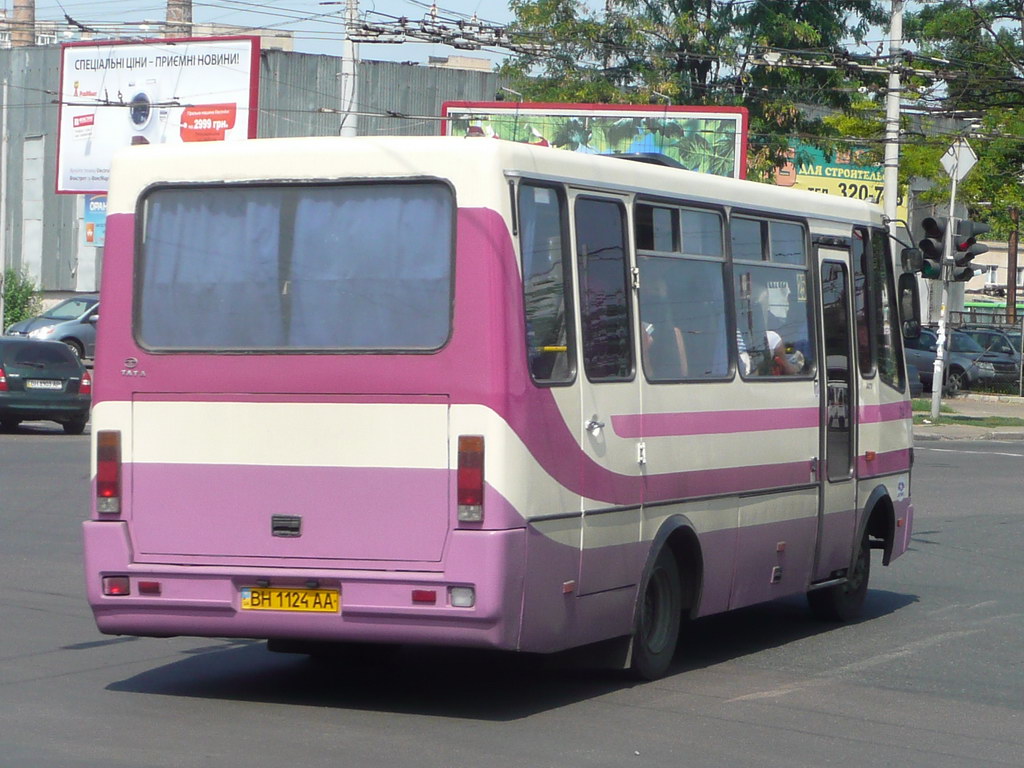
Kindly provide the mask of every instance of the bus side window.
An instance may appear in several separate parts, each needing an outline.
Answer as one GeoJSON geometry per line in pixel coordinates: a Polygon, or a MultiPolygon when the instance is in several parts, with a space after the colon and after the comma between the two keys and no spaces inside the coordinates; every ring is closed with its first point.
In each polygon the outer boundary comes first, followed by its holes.
{"type": "Polygon", "coordinates": [[[626,239],[625,210],[618,201],[608,199],[578,198],[575,207],[576,238],[581,304],[581,340],[586,374],[591,381],[624,381],[633,378],[634,370],[626,239]]]}
{"type": "Polygon", "coordinates": [[[730,222],[734,262],[734,295],[737,318],[737,342],[741,373],[746,377],[806,375],[812,371],[815,357],[811,328],[811,306],[808,282],[806,231],[802,225],[794,223],[734,217],[730,222]]]}
{"type": "Polygon", "coordinates": [[[567,320],[571,315],[571,281],[567,279],[565,202],[563,194],[556,188],[522,184],[519,195],[520,243],[522,263],[527,355],[531,377],[538,383],[567,383],[575,379],[575,356],[571,325],[567,320]]]}

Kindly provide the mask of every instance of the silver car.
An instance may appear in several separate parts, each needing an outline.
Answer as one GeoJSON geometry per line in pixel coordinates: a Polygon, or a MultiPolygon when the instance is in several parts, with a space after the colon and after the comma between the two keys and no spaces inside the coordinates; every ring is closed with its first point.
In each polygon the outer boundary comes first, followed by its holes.
{"type": "Polygon", "coordinates": [[[95,294],[83,294],[68,299],[56,305],[39,316],[12,324],[5,331],[6,335],[28,337],[40,340],[62,341],[70,347],[79,358],[93,358],[95,351],[95,339],[99,308],[99,296],[95,294]]]}

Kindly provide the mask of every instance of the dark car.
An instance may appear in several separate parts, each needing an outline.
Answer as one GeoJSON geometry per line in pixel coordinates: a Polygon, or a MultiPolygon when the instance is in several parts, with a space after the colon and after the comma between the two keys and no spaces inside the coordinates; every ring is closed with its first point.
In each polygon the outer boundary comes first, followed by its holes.
{"type": "Polygon", "coordinates": [[[998,328],[969,325],[960,329],[972,338],[987,351],[1003,355],[1015,365],[1019,370],[1022,358],[1020,346],[1020,331],[1012,328],[1009,332],[998,328]]]}
{"type": "Polygon", "coordinates": [[[906,364],[907,370],[907,378],[909,389],[909,393],[912,398],[920,397],[923,393],[924,389],[921,372],[914,364],[908,361],[906,364]]]}
{"type": "Polygon", "coordinates": [[[82,434],[88,421],[91,402],[91,377],[78,357],[64,343],[0,336],[0,429],[11,432],[24,420],[49,420],[59,422],[67,434],[82,434]]]}
{"type": "MultiPolygon", "coordinates": [[[[1015,365],[1003,355],[988,352],[963,331],[950,330],[943,379],[945,392],[952,395],[963,389],[971,389],[980,386],[998,386],[1017,382],[1018,371],[1015,365]]],[[[917,368],[925,390],[930,392],[937,347],[937,332],[930,328],[922,328],[918,338],[905,340],[906,360],[917,368]]]]}
{"type": "Polygon", "coordinates": [[[7,335],[20,336],[27,336],[34,339],[65,342],[79,357],[94,357],[96,328],[99,309],[99,296],[94,294],[84,294],[67,299],[36,317],[13,324],[5,330],[7,335]]]}

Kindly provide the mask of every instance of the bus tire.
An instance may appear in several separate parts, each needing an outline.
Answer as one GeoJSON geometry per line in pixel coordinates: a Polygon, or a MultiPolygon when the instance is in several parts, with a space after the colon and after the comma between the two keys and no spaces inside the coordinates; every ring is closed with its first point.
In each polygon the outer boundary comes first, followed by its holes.
{"type": "Polygon", "coordinates": [[[631,666],[633,673],[643,679],[652,680],[662,677],[667,673],[675,654],[680,630],[682,607],[682,588],[677,561],[671,549],[666,545],[659,553],[639,592],[634,634],[631,666]]]}
{"type": "Polygon", "coordinates": [[[870,572],[870,545],[867,533],[865,531],[851,575],[845,582],[807,593],[809,607],[813,615],[820,619],[827,621],[848,622],[856,619],[861,615],[868,587],[870,572]]]}

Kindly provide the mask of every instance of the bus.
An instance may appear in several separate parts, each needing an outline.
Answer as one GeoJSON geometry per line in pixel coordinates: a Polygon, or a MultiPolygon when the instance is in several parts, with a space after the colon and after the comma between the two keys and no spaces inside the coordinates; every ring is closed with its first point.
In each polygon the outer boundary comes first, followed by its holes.
{"type": "Polygon", "coordinates": [[[814,613],[831,620],[851,620],[863,610],[874,549],[885,566],[906,551],[911,531],[912,422],[902,345],[899,282],[880,210],[876,205],[613,157],[589,156],[487,138],[333,137],[130,148],[112,168],[92,414],[92,507],[83,529],[87,598],[102,633],[141,636],[209,636],[265,639],[272,651],[418,644],[550,653],[584,646],[614,648],[614,661],[648,680],[667,674],[685,621],[804,593],[814,613]]]}

